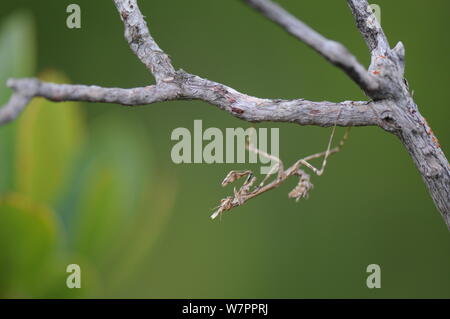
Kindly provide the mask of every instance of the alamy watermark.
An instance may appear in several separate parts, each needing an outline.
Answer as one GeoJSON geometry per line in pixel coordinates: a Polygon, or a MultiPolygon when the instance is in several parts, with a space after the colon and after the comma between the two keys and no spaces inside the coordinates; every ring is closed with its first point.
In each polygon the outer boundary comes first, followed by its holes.
{"type": "Polygon", "coordinates": [[[69,4],[66,9],[66,13],[70,13],[66,20],[66,24],[67,28],[72,29],[80,29],[81,27],[81,9],[79,5],[77,4],[69,4]]]}
{"type": "Polygon", "coordinates": [[[202,120],[194,120],[193,133],[187,128],[182,127],[176,128],[171,132],[171,141],[179,141],[172,147],[171,154],[172,161],[177,164],[186,163],[252,163],[269,164],[266,166],[262,166],[260,170],[261,174],[273,173],[272,167],[278,163],[273,159],[279,157],[279,128],[271,128],[269,133],[269,129],[265,128],[226,128],[224,133],[220,128],[210,127],[204,130],[202,120]],[[250,144],[260,151],[254,152],[248,151],[250,144]],[[264,157],[264,153],[271,155],[264,157]]]}
{"type": "Polygon", "coordinates": [[[375,24],[375,20],[377,21],[380,26],[381,24],[381,7],[377,4],[370,4],[367,9],[370,13],[372,13],[368,18],[366,22],[366,23],[369,28],[373,28],[373,27],[375,24]]]}
{"type": "Polygon", "coordinates": [[[66,272],[71,274],[67,277],[66,282],[66,286],[71,289],[76,288],[81,288],[81,269],[79,265],[77,264],[69,264],[66,268],[66,272]]]}
{"type": "Polygon", "coordinates": [[[371,264],[367,266],[366,271],[366,272],[370,274],[367,278],[366,280],[366,284],[369,289],[377,288],[381,288],[381,267],[377,264],[371,264]]]}

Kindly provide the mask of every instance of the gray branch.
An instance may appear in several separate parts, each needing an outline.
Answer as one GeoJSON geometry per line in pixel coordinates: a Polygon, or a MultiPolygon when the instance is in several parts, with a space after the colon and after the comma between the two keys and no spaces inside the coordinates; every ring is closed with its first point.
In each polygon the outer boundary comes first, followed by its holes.
{"type": "Polygon", "coordinates": [[[357,26],[365,40],[367,44],[369,49],[373,55],[385,55],[389,52],[390,48],[388,41],[380,24],[369,7],[368,1],[352,0],[348,0],[348,3],[356,20],[357,26]]]}
{"type": "Polygon", "coordinates": [[[391,50],[383,30],[370,11],[366,0],[348,0],[358,27],[366,41],[371,52],[372,60],[369,70],[365,69],[343,45],[327,39],[269,0],[243,0],[310,46],[332,63],[344,71],[373,99],[369,102],[359,102],[347,101],[339,103],[327,102],[314,102],[301,99],[289,100],[258,98],[241,93],[228,86],[179,70],[175,70],[168,55],[159,47],[150,34],[146,23],[135,0],[113,0],[124,24],[125,36],[133,52],[153,74],[156,80],[156,85],[128,89],[78,85],[65,85],[42,82],[36,79],[12,79],[6,84],[15,91],[9,101],[0,111],[0,126],[15,119],[30,101],[33,97],[43,97],[53,101],[79,101],[112,103],[130,106],[144,105],[171,100],[201,100],[216,106],[234,116],[250,122],[268,121],[297,123],[301,125],[334,126],[371,126],[376,125],[399,137],[413,159],[436,205],[450,229],[450,173],[449,164],[431,129],[420,114],[404,79],[404,46],[400,43],[391,50]]]}
{"type": "Polygon", "coordinates": [[[405,49],[400,41],[392,50],[382,28],[369,8],[367,0],[347,0],[355,18],[357,27],[363,36],[372,54],[372,60],[369,71],[379,79],[380,86],[379,90],[372,92],[370,96],[386,106],[386,111],[380,114],[384,123],[390,127],[389,131],[398,136],[405,147],[408,151],[421,175],[436,206],[440,212],[450,231],[450,165],[436,137],[425,119],[421,114],[409,90],[407,82],[404,78],[404,66],[405,49]]]}
{"type": "Polygon", "coordinates": [[[37,79],[10,79],[7,85],[15,91],[12,98],[8,104],[0,110],[0,125],[14,119],[26,105],[32,97],[43,97],[54,102],[73,101],[98,102],[120,104],[128,106],[148,105],[153,103],[174,100],[201,100],[216,106],[228,112],[234,116],[250,122],[272,121],[277,122],[292,122],[304,125],[314,125],[326,127],[335,125],[344,126],[362,126],[377,125],[377,118],[372,108],[378,107],[376,103],[347,101],[339,103],[325,102],[314,102],[302,99],[291,100],[271,99],[258,98],[244,94],[222,84],[198,77],[180,70],[175,73],[171,81],[151,86],[127,89],[117,88],[105,88],[97,86],[58,84],[43,82],[37,79]]]}
{"type": "Polygon", "coordinates": [[[328,60],[335,65],[340,68],[364,90],[370,92],[376,90],[378,86],[376,79],[368,73],[366,69],[359,63],[355,56],[350,53],[345,46],[338,42],[326,38],[288,12],[277,4],[269,0],[242,0],[259,11],[268,18],[279,25],[292,35],[302,41],[328,60]]]}
{"type": "Polygon", "coordinates": [[[170,79],[174,75],[175,71],[171,63],[169,56],[161,50],[150,34],[145,20],[135,0],[113,0],[123,22],[125,29],[125,37],[129,44],[131,49],[146,67],[151,71],[155,78],[158,84],[166,79],[170,79]]]}

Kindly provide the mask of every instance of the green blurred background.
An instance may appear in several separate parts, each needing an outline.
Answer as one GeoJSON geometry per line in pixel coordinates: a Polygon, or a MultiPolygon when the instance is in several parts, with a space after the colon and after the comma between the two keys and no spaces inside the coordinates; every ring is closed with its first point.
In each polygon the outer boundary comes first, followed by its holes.
{"type": "MultiPolygon", "coordinates": [[[[345,149],[330,160],[324,177],[313,177],[314,188],[309,199],[296,203],[286,195],[297,184],[294,180],[222,216],[220,220],[211,221],[209,215],[220,199],[230,194],[231,188],[223,189],[219,183],[230,169],[258,169],[258,165],[216,164],[173,164],[170,157],[172,129],[179,127],[193,128],[193,119],[203,119],[203,127],[247,127],[251,126],[201,101],[161,103],[146,107],[128,108],[116,105],[75,103],[54,104],[37,98],[15,123],[0,128],[0,297],[263,298],[450,298],[450,236],[408,154],[396,138],[376,128],[354,128],[345,149]],[[66,288],[66,265],[74,263],[82,266],[82,289],[66,288]],[[373,263],[381,265],[382,288],[371,290],[366,287],[366,266],[373,263]]],[[[359,90],[341,71],[237,0],[140,0],[140,6],[158,43],[172,58],[175,66],[261,97],[341,101],[366,99],[359,90]]],[[[75,1],[51,0],[42,1],[18,0],[0,3],[0,102],[4,104],[11,92],[2,85],[7,77],[38,76],[49,81],[124,87],[148,85],[154,81],[123,40],[123,27],[112,1],[77,0],[82,12],[82,29],[72,31],[66,27],[66,7],[75,1]]],[[[450,2],[445,0],[421,1],[377,1],[382,11],[382,23],[393,47],[399,39],[406,45],[407,77],[417,102],[447,153],[450,146],[448,91],[450,64],[448,35],[450,2]]],[[[369,54],[344,1],[278,1],[325,36],[342,42],[367,66],[369,54]]],[[[325,149],[330,129],[283,124],[260,123],[256,127],[280,127],[281,157],[287,166],[299,158],[325,149]]]]}

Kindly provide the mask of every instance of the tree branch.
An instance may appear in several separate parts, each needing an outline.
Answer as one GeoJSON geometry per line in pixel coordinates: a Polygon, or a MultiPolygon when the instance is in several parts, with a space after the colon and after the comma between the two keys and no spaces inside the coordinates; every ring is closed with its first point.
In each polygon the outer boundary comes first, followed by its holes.
{"type": "Polygon", "coordinates": [[[421,175],[434,202],[450,231],[450,165],[436,137],[425,119],[421,114],[409,91],[407,82],[404,78],[404,63],[405,49],[401,42],[391,49],[382,27],[369,8],[367,0],[347,0],[355,18],[357,27],[363,36],[372,54],[372,61],[369,71],[378,77],[380,85],[378,90],[371,93],[371,97],[378,100],[386,106],[386,110],[381,114],[382,119],[389,131],[397,135],[409,153],[421,175]]]}
{"type": "MultiPolygon", "coordinates": [[[[373,100],[369,102],[314,102],[301,99],[289,100],[257,98],[239,92],[225,85],[205,79],[181,70],[176,71],[172,65],[169,56],[163,52],[151,36],[144,19],[135,0],[113,0],[124,24],[125,36],[133,52],[153,74],[157,85],[129,89],[115,88],[104,88],[96,86],[54,84],[32,79],[9,80],[7,85],[15,91],[9,101],[0,111],[0,126],[16,118],[33,97],[43,97],[53,101],[80,101],[113,103],[133,106],[173,100],[201,100],[214,105],[238,118],[251,122],[268,121],[297,123],[301,125],[335,126],[361,126],[376,125],[398,136],[413,159],[436,205],[450,229],[450,166],[430,126],[420,114],[404,79],[404,48],[401,42],[391,50],[383,30],[370,11],[366,0],[347,0],[357,24],[371,51],[372,61],[368,72],[341,44],[327,39],[269,0],[243,0],[310,46],[332,63],[344,70],[373,100]]],[[[295,175],[300,177],[299,185],[290,193],[290,197],[299,198],[304,197],[310,187],[308,175],[299,168],[304,165],[320,176],[325,166],[327,156],[338,151],[339,147],[330,150],[331,138],[328,150],[302,159],[285,171],[280,166],[277,180],[249,193],[253,177],[220,207],[224,211],[277,186],[288,177],[295,175]],[[316,169],[305,160],[325,156],[321,171],[316,169]]],[[[248,175],[248,171],[229,177],[234,180],[238,177],[248,175]]]]}
{"type": "MultiPolygon", "coordinates": [[[[346,101],[341,103],[323,102],[314,102],[301,99],[291,100],[257,98],[239,92],[227,86],[188,73],[181,70],[175,71],[168,56],[157,44],[152,37],[140,10],[136,0],[113,0],[123,22],[125,30],[124,34],[133,52],[155,76],[158,85],[132,89],[110,88],[104,88],[96,86],[70,85],[62,85],[47,83],[34,79],[11,80],[8,84],[16,93],[13,101],[8,102],[8,115],[0,123],[5,123],[15,118],[33,96],[40,96],[55,101],[66,101],[70,100],[81,101],[114,103],[133,106],[178,99],[183,100],[189,99],[205,101],[222,109],[241,119],[252,122],[268,121],[281,122],[292,122],[304,125],[333,126],[359,126],[380,125],[375,110],[376,106],[372,103],[346,101]],[[28,101],[23,98],[15,98],[27,95],[28,101]],[[336,121],[338,112],[341,112],[338,121],[336,121]]],[[[333,49],[333,45],[328,47],[329,51],[333,49]]]]}
{"type": "Polygon", "coordinates": [[[330,62],[340,68],[366,92],[370,92],[375,90],[379,87],[376,79],[367,72],[366,68],[362,66],[354,56],[340,43],[326,38],[288,12],[277,4],[269,0],[242,0],[246,3],[262,13],[265,16],[283,28],[292,35],[302,41],[328,60],[330,62]]]}
{"type": "Polygon", "coordinates": [[[32,98],[32,96],[25,95],[21,93],[14,93],[10,98],[6,105],[0,108],[0,126],[5,124],[15,119],[20,114],[30,101],[32,98]]]}
{"type": "Polygon", "coordinates": [[[355,0],[348,0],[348,4],[356,20],[357,27],[365,40],[369,49],[372,54],[378,56],[382,55],[386,56],[390,50],[390,47],[388,41],[380,24],[371,10],[367,1],[355,0]]]}
{"type": "Polygon", "coordinates": [[[268,121],[277,122],[293,122],[302,125],[314,125],[326,127],[335,125],[342,126],[365,126],[378,125],[379,121],[372,109],[378,105],[370,102],[363,102],[345,101],[340,103],[326,102],[314,102],[302,99],[288,100],[258,98],[241,93],[229,87],[179,70],[177,79],[182,89],[183,98],[201,100],[213,104],[237,117],[247,121],[254,122],[268,121]],[[341,114],[338,119],[339,111],[341,114]]]}
{"type": "Polygon", "coordinates": [[[207,102],[220,108],[239,118],[251,122],[271,121],[276,122],[292,122],[304,125],[332,126],[336,124],[340,126],[362,126],[377,125],[377,118],[372,109],[375,103],[346,101],[341,103],[323,102],[314,102],[301,99],[292,100],[270,99],[263,99],[244,94],[222,84],[205,79],[179,70],[170,82],[144,87],[127,89],[117,88],[105,88],[97,86],[74,85],[49,83],[34,79],[10,79],[7,85],[15,91],[9,103],[0,110],[0,125],[13,120],[33,97],[42,97],[56,102],[71,101],[99,102],[120,104],[128,106],[146,105],[158,102],[177,100],[199,100],[207,102]],[[341,112],[338,121],[336,115],[341,112]]]}
{"type": "Polygon", "coordinates": [[[28,94],[29,96],[42,97],[55,102],[70,101],[98,102],[119,104],[131,106],[150,104],[157,102],[166,101],[177,99],[180,93],[178,87],[169,83],[163,83],[156,85],[128,89],[118,88],[107,88],[96,86],[57,84],[45,82],[33,78],[25,79],[12,79],[8,81],[8,86],[21,94],[28,94]]]}
{"type": "Polygon", "coordinates": [[[154,76],[158,84],[165,80],[169,80],[175,75],[175,70],[171,63],[169,56],[163,52],[151,36],[147,26],[147,24],[137,4],[136,0],[113,0],[116,7],[124,24],[125,30],[125,37],[129,44],[131,49],[141,61],[151,72],[154,76]]]}

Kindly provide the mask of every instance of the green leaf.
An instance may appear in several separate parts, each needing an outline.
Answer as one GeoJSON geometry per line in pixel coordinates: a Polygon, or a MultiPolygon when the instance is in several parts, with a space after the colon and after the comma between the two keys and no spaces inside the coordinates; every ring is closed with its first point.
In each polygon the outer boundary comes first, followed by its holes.
{"type": "MultiPolygon", "coordinates": [[[[7,17],[0,26],[0,106],[5,104],[11,94],[11,90],[5,86],[8,78],[30,76],[34,73],[35,61],[35,55],[34,24],[31,15],[25,12],[17,12],[7,17]]],[[[14,161],[15,145],[14,141],[16,122],[0,127],[0,193],[12,190],[13,184],[14,161]]]]}
{"type": "Polygon", "coordinates": [[[34,25],[33,20],[30,14],[26,12],[17,12],[7,17],[0,26],[0,94],[0,103],[4,104],[8,98],[6,92],[11,91],[5,87],[6,80],[11,77],[27,77],[33,75],[35,64],[35,44],[34,25]]]}
{"type": "MultiPolygon", "coordinates": [[[[57,103],[42,99],[34,99],[19,120],[17,131],[16,172],[16,185],[19,192],[26,194],[38,202],[54,204],[65,187],[83,143],[85,130],[80,104],[75,102],[57,103]]],[[[61,74],[54,72],[47,72],[41,78],[46,81],[64,83],[69,82],[61,74]]]]}
{"type": "Polygon", "coordinates": [[[52,259],[56,246],[57,226],[54,213],[45,207],[35,205],[27,198],[20,195],[9,195],[0,200],[0,296],[7,297],[27,297],[31,295],[37,294],[45,288],[45,282],[51,275],[47,271],[52,259]]]}

